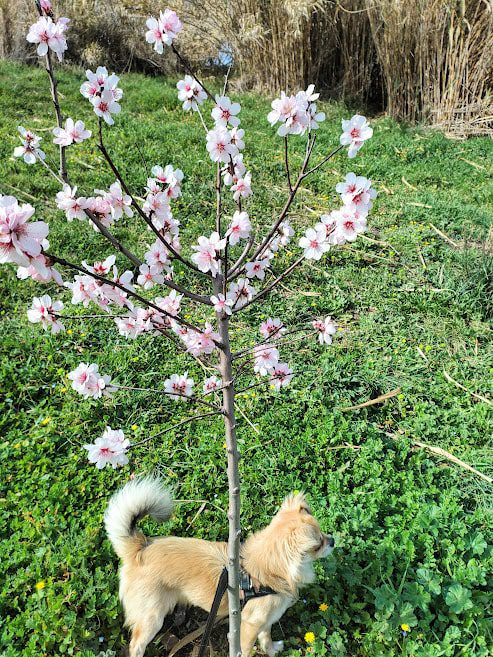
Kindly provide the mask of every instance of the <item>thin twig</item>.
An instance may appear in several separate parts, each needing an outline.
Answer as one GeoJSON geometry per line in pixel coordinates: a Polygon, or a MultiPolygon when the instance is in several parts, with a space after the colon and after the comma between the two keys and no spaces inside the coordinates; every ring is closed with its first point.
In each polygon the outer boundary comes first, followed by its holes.
{"type": "Polygon", "coordinates": [[[493,401],[477,393],[473,392],[468,389],[463,385],[454,379],[443,369],[443,373],[446,379],[460,389],[466,392],[477,399],[486,403],[489,405],[493,405],[493,401]]]}
{"type": "Polygon", "coordinates": [[[202,88],[206,93],[211,100],[215,103],[215,98],[213,95],[196,75],[192,67],[189,63],[178,51],[175,45],[171,43],[171,48],[174,53],[177,57],[181,63],[188,72],[202,88]]]}
{"type": "Polygon", "coordinates": [[[130,386],[111,383],[112,387],[119,389],[131,391],[150,392],[162,394],[174,397],[180,397],[186,400],[199,403],[201,404],[217,410],[221,410],[218,406],[212,403],[195,396],[174,392],[167,391],[162,389],[148,388],[130,386]]]}
{"type": "Polygon", "coordinates": [[[391,398],[396,396],[401,393],[401,388],[399,387],[395,389],[378,397],[356,405],[348,407],[341,408],[340,410],[344,412],[349,411],[356,410],[370,406],[382,403],[387,400],[391,398]]]}
{"type": "Polygon", "coordinates": [[[288,148],[288,137],[286,134],[284,137],[284,159],[287,178],[289,190],[291,193],[293,188],[292,185],[290,171],[289,167],[288,148]]]}
{"type": "Polygon", "coordinates": [[[278,283],[281,280],[290,274],[304,259],[304,255],[301,256],[293,263],[281,274],[270,284],[251,299],[241,306],[241,308],[237,308],[233,310],[234,313],[238,312],[244,309],[270,292],[278,283]]]}
{"type": "Polygon", "coordinates": [[[146,443],[155,438],[159,437],[168,432],[178,428],[183,425],[189,422],[211,416],[216,415],[222,415],[225,413],[221,410],[219,411],[212,411],[207,413],[195,415],[191,417],[185,419],[180,422],[173,425],[155,434],[133,444],[132,447],[135,447],[146,443]]]}

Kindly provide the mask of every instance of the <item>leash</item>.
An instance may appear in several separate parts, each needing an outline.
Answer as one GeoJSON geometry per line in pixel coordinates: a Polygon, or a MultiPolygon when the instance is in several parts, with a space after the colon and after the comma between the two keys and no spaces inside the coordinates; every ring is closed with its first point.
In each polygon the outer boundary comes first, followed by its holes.
{"type": "MultiPolygon", "coordinates": [[[[208,616],[197,657],[204,657],[211,633],[222,598],[228,587],[228,572],[225,566],[221,573],[214,597],[211,609],[208,616]]],[[[277,592],[269,587],[256,586],[251,577],[246,571],[242,571],[240,578],[240,590],[243,594],[240,602],[242,611],[249,600],[256,597],[262,597],[268,595],[276,594],[277,592]]]]}

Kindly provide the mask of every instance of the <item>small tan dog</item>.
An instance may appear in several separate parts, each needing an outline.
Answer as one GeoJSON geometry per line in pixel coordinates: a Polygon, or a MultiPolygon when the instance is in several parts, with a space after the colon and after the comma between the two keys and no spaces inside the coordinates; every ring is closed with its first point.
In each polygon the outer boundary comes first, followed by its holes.
{"type": "MultiPolygon", "coordinates": [[[[112,497],[105,515],[105,527],[112,545],[123,563],[120,575],[120,598],[124,606],[126,625],[131,628],[130,657],[142,657],[147,646],[160,629],[166,616],[179,604],[198,606],[206,611],[210,610],[220,575],[227,562],[227,544],[191,538],[169,537],[148,538],[136,529],[137,522],[148,514],[159,521],[166,521],[173,513],[173,502],[171,496],[158,479],[144,478],[132,481],[112,497]]],[[[321,532],[318,522],[312,515],[303,493],[288,495],[268,526],[248,538],[241,548],[242,569],[263,586],[272,588],[276,593],[248,600],[242,612],[241,625],[241,647],[243,657],[249,657],[257,637],[261,648],[269,657],[273,657],[283,649],[283,641],[273,642],[271,638],[271,627],[296,600],[299,588],[314,581],[313,561],[328,555],[334,546],[334,538],[321,532]]],[[[228,596],[224,596],[218,612],[220,618],[228,615],[228,596]]]]}

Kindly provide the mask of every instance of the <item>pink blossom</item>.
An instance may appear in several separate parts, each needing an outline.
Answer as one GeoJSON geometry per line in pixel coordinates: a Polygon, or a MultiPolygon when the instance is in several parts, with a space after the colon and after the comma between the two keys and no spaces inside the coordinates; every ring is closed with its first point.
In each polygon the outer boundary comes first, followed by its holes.
{"type": "Polygon", "coordinates": [[[335,222],[335,227],[329,238],[330,243],[335,244],[343,244],[347,241],[351,242],[355,241],[358,235],[366,231],[367,225],[367,210],[362,212],[350,206],[343,206],[339,211],[335,211],[331,214],[335,222]]]}
{"type": "Polygon", "coordinates": [[[88,81],[83,83],[80,88],[81,95],[91,100],[94,96],[99,95],[105,88],[114,91],[114,96],[118,96],[121,98],[123,92],[119,88],[117,91],[117,85],[119,78],[113,74],[109,77],[107,68],[99,66],[94,74],[91,70],[86,70],[86,76],[88,81]]]}
{"type": "Polygon", "coordinates": [[[336,184],[336,190],[340,195],[344,205],[356,208],[370,210],[372,205],[371,201],[377,196],[377,192],[371,186],[371,181],[363,176],[357,176],[351,172],[346,175],[346,181],[336,184]]]}
{"type": "MultiPolygon", "coordinates": [[[[238,181],[238,179],[242,178],[246,172],[246,168],[243,162],[243,154],[239,153],[232,158],[232,159],[222,171],[223,178],[225,186],[230,186],[238,181]]],[[[233,140],[233,129],[231,132],[232,139],[232,143],[236,143],[233,140]]]]}
{"type": "MultiPolygon", "coordinates": [[[[86,200],[86,209],[93,213],[100,222],[105,226],[110,226],[114,222],[112,209],[112,205],[104,192],[101,192],[104,196],[88,197],[86,200]]],[[[96,226],[93,226],[95,230],[98,230],[96,226]]],[[[95,190],[96,192],[100,190],[95,190]]]]}
{"type": "Polygon", "coordinates": [[[178,89],[178,98],[183,104],[183,108],[186,112],[191,109],[194,111],[198,111],[198,106],[203,104],[207,97],[206,93],[198,82],[194,78],[187,74],[184,79],[179,81],[176,85],[178,89]]]}
{"type": "Polygon", "coordinates": [[[235,211],[230,225],[225,235],[229,238],[229,243],[233,246],[237,244],[242,239],[247,239],[250,235],[252,226],[247,213],[245,212],[235,211]]]}
{"type": "Polygon", "coordinates": [[[343,132],[340,138],[340,145],[349,146],[348,153],[348,158],[354,158],[365,141],[372,137],[373,133],[373,129],[368,124],[366,118],[360,115],[355,115],[349,120],[342,120],[342,126],[343,132]]]}
{"type": "Polygon", "coordinates": [[[108,193],[101,190],[95,190],[99,193],[103,194],[103,198],[110,204],[112,217],[115,221],[120,219],[124,214],[128,217],[133,217],[133,211],[131,207],[132,203],[132,199],[128,194],[124,194],[119,181],[115,181],[110,187],[108,193]]]}
{"type": "Polygon", "coordinates": [[[319,260],[325,252],[329,250],[330,245],[327,241],[326,234],[324,230],[318,227],[306,229],[305,236],[299,240],[299,246],[304,249],[304,255],[306,259],[319,260]]]}
{"type": "Polygon", "coordinates": [[[191,246],[197,253],[192,254],[192,259],[200,270],[204,272],[210,271],[214,277],[220,272],[220,263],[218,259],[218,251],[222,250],[226,245],[226,238],[221,240],[219,235],[217,232],[213,232],[209,239],[202,235],[198,239],[198,245],[191,246]]]}
{"type": "Polygon", "coordinates": [[[164,277],[161,273],[160,274],[161,270],[159,266],[155,265],[150,266],[144,263],[138,268],[140,273],[137,279],[137,284],[141,286],[145,289],[151,289],[156,284],[162,284],[164,281],[164,277]]]}
{"type": "Polygon", "coordinates": [[[86,261],[82,261],[83,266],[89,271],[93,273],[97,274],[101,276],[106,276],[114,265],[116,260],[116,255],[110,255],[103,261],[95,261],[92,266],[88,265],[86,261]]]}
{"type": "Polygon", "coordinates": [[[39,5],[42,12],[46,15],[48,15],[52,13],[52,6],[50,0],[39,0],[39,5]]]}
{"type": "Polygon", "coordinates": [[[307,111],[308,123],[308,127],[309,131],[318,129],[321,122],[325,121],[326,116],[324,112],[317,112],[317,107],[316,103],[311,103],[308,107],[307,111]]]}
{"type": "Polygon", "coordinates": [[[235,145],[240,151],[246,146],[243,140],[244,136],[244,130],[237,127],[233,127],[230,131],[231,137],[231,143],[235,145]]]}
{"type": "Polygon", "coordinates": [[[65,212],[66,217],[69,222],[76,218],[83,221],[87,216],[84,211],[88,206],[86,197],[76,197],[77,186],[72,188],[67,184],[63,184],[63,190],[57,193],[56,196],[57,207],[65,212]]]}
{"type": "MultiPolygon", "coordinates": [[[[19,279],[23,280],[30,278],[38,282],[44,283],[48,283],[52,281],[59,285],[63,285],[62,275],[54,268],[53,268],[43,253],[38,256],[30,258],[30,265],[26,267],[19,266],[16,273],[19,279]]],[[[43,243],[47,242],[46,239],[43,243]]]]}
{"type": "Polygon", "coordinates": [[[214,331],[212,326],[209,322],[205,322],[205,328],[201,331],[189,330],[181,336],[187,348],[188,352],[195,356],[199,356],[205,354],[211,354],[216,348],[216,343],[220,338],[219,334],[214,331]]]}
{"type": "Polygon", "coordinates": [[[182,29],[182,24],[176,13],[169,9],[165,9],[163,13],[161,11],[158,19],[152,17],[146,20],[146,25],[149,29],[146,33],[146,41],[151,44],[154,44],[154,49],[158,54],[163,54],[163,45],[170,46],[178,34],[182,29]]]}
{"type": "Polygon", "coordinates": [[[235,116],[240,112],[241,108],[240,103],[232,103],[229,97],[225,96],[215,96],[216,105],[211,112],[211,115],[215,122],[216,128],[227,128],[228,125],[236,129],[240,123],[239,117],[235,116]]]}
{"type": "Polygon", "coordinates": [[[228,292],[227,297],[233,301],[233,308],[242,308],[245,304],[251,300],[256,293],[256,291],[254,287],[250,285],[250,279],[239,278],[235,283],[231,283],[228,292]]]}
{"type": "Polygon", "coordinates": [[[168,252],[164,245],[160,240],[156,240],[151,246],[149,250],[144,255],[146,261],[149,266],[153,266],[154,265],[160,267],[161,270],[169,265],[169,257],[168,252]]]}
{"type": "Polygon", "coordinates": [[[32,307],[27,311],[27,315],[30,322],[35,323],[41,323],[44,330],[51,329],[52,334],[56,334],[61,331],[65,330],[64,325],[57,319],[56,314],[63,309],[64,305],[61,301],[52,301],[50,295],[43,295],[45,296],[33,298],[32,307]]]}
{"type": "Polygon", "coordinates": [[[126,439],[122,430],[112,430],[108,425],[105,431],[101,437],[97,438],[93,444],[87,444],[82,447],[88,451],[88,458],[89,462],[94,463],[98,469],[103,469],[107,464],[111,465],[113,469],[128,464],[128,458],[126,453],[130,446],[130,441],[126,439]]]}
{"type": "Polygon", "coordinates": [[[47,56],[49,48],[55,52],[59,60],[62,61],[64,52],[67,48],[67,43],[64,34],[68,25],[69,19],[62,18],[55,24],[50,16],[41,16],[35,24],[31,25],[26,38],[30,43],[38,44],[37,49],[38,56],[47,56]]]}
{"type": "Polygon", "coordinates": [[[238,149],[236,145],[231,142],[231,133],[225,128],[220,127],[207,132],[207,150],[212,161],[228,163],[232,157],[235,157],[238,153],[238,149]]]}
{"type": "Polygon", "coordinates": [[[39,144],[42,139],[29,130],[27,130],[21,126],[18,126],[18,130],[21,136],[22,146],[15,147],[13,154],[16,157],[22,157],[27,164],[34,164],[37,158],[41,160],[45,159],[45,153],[39,148],[39,144]]]}
{"type": "Polygon", "coordinates": [[[204,380],[203,388],[203,392],[206,394],[216,390],[221,387],[222,383],[218,377],[213,375],[209,377],[204,380]]]}
{"type": "Polygon", "coordinates": [[[167,185],[165,193],[169,198],[178,198],[181,194],[181,185],[184,175],[182,170],[173,168],[173,166],[169,164],[164,169],[160,166],[154,166],[152,169],[152,173],[160,184],[167,185]]]}
{"type": "Polygon", "coordinates": [[[211,296],[210,299],[214,306],[215,312],[220,313],[224,312],[226,314],[230,316],[232,312],[233,300],[228,298],[225,298],[224,294],[220,293],[216,296],[211,296]]]}
{"type": "Polygon", "coordinates": [[[95,96],[90,99],[90,101],[93,106],[94,111],[97,116],[103,118],[108,125],[113,125],[114,121],[111,114],[117,114],[121,111],[121,107],[115,99],[111,90],[104,90],[100,96],[95,96]]]}
{"type": "Polygon", "coordinates": [[[265,344],[263,345],[259,345],[254,348],[254,371],[264,376],[272,372],[278,364],[279,358],[279,352],[277,348],[270,345],[265,344]]]}
{"type": "Polygon", "coordinates": [[[278,227],[278,231],[280,238],[280,245],[285,246],[290,242],[291,238],[294,234],[294,231],[290,224],[288,220],[284,220],[278,227]]]}
{"type": "Polygon", "coordinates": [[[293,377],[293,372],[287,363],[277,363],[270,373],[271,377],[272,375],[271,384],[277,390],[288,385],[293,377]]]}
{"type": "Polygon", "coordinates": [[[245,174],[245,176],[237,179],[234,183],[231,188],[233,195],[234,200],[237,201],[242,197],[244,198],[249,196],[253,193],[251,187],[251,173],[249,172],[245,174]]]}
{"type": "Polygon", "coordinates": [[[140,308],[130,312],[126,316],[114,319],[120,334],[131,339],[135,339],[142,333],[151,331],[153,329],[151,319],[145,309],[140,308]]]}
{"type": "Polygon", "coordinates": [[[246,276],[249,278],[257,278],[264,281],[265,275],[265,269],[269,266],[270,262],[268,258],[264,258],[264,259],[246,263],[245,267],[246,271],[246,276]]]}
{"type": "Polygon", "coordinates": [[[169,202],[169,198],[165,192],[161,191],[155,193],[149,193],[146,198],[146,201],[143,206],[144,212],[149,215],[153,214],[158,220],[165,220],[172,217],[169,202]]]}
{"type": "Polygon", "coordinates": [[[284,326],[280,318],[268,318],[266,321],[262,322],[259,329],[260,333],[264,338],[268,338],[272,336],[279,336],[285,333],[287,329],[284,326]]]}
{"type": "Polygon", "coordinates": [[[34,214],[35,210],[30,204],[19,205],[17,199],[12,196],[0,196],[0,263],[12,262],[22,266],[29,266],[31,259],[40,255],[43,241],[48,236],[49,228],[45,222],[40,221],[28,223],[28,219],[34,214]]]}
{"type": "Polygon", "coordinates": [[[88,364],[81,362],[76,369],[72,371],[68,374],[68,378],[72,381],[72,388],[85,398],[99,399],[103,395],[109,395],[116,389],[110,384],[111,377],[108,375],[100,375],[97,364],[88,364]]]}
{"type": "Polygon", "coordinates": [[[300,134],[304,133],[309,123],[309,118],[307,112],[308,102],[303,94],[296,96],[288,96],[282,91],[281,97],[272,101],[272,110],[268,115],[268,120],[272,126],[280,121],[281,125],[276,133],[280,136],[285,136],[289,134],[300,134]]]}
{"type": "Polygon", "coordinates": [[[52,132],[55,136],[53,143],[66,147],[76,143],[80,143],[86,139],[90,138],[93,132],[86,130],[83,122],[79,120],[74,123],[73,119],[68,118],[65,123],[65,128],[55,127],[52,132]]]}
{"type": "Polygon", "coordinates": [[[173,374],[170,378],[165,380],[164,384],[166,393],[168,393],[171,397],[177,401],[186,401],[186,398],[191,396],[193,391],[194,381],[192,378],[188,378],[188,372],[185,372],[183,375],[173,374]]]}
{"type": "Polygon", "coordinates": [[[332,337],[336,332],[336,326],[330,316],[328,316],[322,320],[316,320],[312,322],[313,327],[314,327],[318,334],[318,339],[321,344],[332,344],[332,337]]]}
{"type": "Polygon", "coordinates": [[[174,290],[173,290],[165,297],[158,297],[154,299],[154,303],[165,311],[169,315],[175,316],[179,315],[181,302],[183,295],[181,295],[174,290]]]}
{"type": "MultiPolygon", "coordinates": [[[[336,211],[333,211],[329,214],[325,214],[320,216],[320,222],[316,224],[315,228],[319,229],[323,232],[324,231],[327,238],[332,234],[335,228],[336,218],[336,211]]],[[[329,243],[333,243],[329,238],[329,243]]]]}

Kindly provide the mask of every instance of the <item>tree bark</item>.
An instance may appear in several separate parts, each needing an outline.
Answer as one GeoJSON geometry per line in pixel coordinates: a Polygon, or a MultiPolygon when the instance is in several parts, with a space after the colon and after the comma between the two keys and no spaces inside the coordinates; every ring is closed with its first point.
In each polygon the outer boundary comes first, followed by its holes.
{"type": "MultiPolygon", "coordinates": [[[[227,451],[227,466],[229,497],[228,517],[229,523],[228,552],[228,589],[229,611],[229,657],[241,657],[240,629],[241,617],[240,599],[239,595],[240,577],[239,558],[241,531],[240,524],[240,507],[239,454],[237,446],[234,404],[235,393],[233,380],[232,357],[229,340],[229,325],[230,317],[224,313],[217,313],[219,332],[221,340],[219,369],[222,381],[224,421],[227,451]]],[[[221,293],[223,288],[223,277],[220,275],[215,278],[214,283],[215,294],[221,293]]]]}

